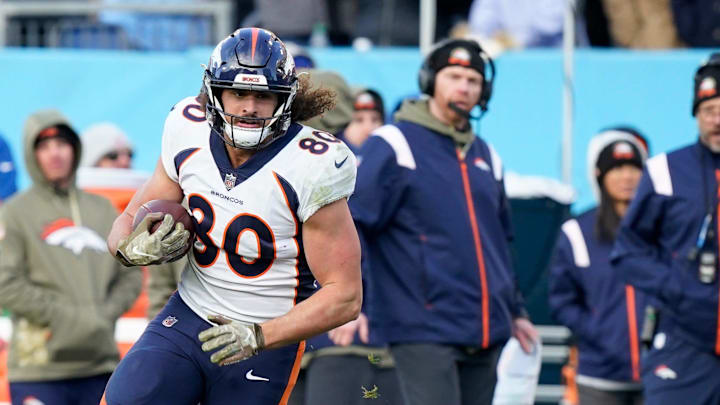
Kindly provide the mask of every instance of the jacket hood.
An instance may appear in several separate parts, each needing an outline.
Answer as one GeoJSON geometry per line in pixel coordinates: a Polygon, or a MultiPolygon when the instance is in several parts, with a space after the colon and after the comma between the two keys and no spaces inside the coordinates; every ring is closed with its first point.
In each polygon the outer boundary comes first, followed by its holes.
{"type": "Polygon", "coordinates": [[[588,147],[587,158],[587,170],[588,180],[592,188],[595,199],[599,204],[600,200],[600,189],[595,171],[600,154],[608,145],[618,141],[625,141],[630,143],[636,147],[640,152],[643,163],[647,160],[647,151],[645,146],[634,136],[628,132],[617,130],[607,130],[595,135],[591,140],[588,147]]]}
{"type": "Polygon", "coordinates": [[[408,99],[403,102],[399,110],[395,113],[394,118],[397,121],[403,121],[415,123],[431,130],[452,138],[459,147],[463,148],[471,143],[475,139],[475,135],[471,129],[463,132],[459,131],[454,127],[443,123],[430,113],[428,99],[408,99]]]}
{"type": "Polygon", "coordinates": [[[49,127],[62,125],[66,126],[72,130],[74,155],[73,167],[71,177],[71,187],[74,187],[75,181],[75,176],[80,160],[82,147],[79,136],[73,129],[66,117],[58,111],[53,109],[47,109],[38,111],[29,116],[25,123],[23,131],[24,151],[24,159],[27,170],[32,180],[35,185],[40,185],[54,189],[54,184],[46,180],[40,169],[35,156],[35,142],[42,130],[49,127]]]}

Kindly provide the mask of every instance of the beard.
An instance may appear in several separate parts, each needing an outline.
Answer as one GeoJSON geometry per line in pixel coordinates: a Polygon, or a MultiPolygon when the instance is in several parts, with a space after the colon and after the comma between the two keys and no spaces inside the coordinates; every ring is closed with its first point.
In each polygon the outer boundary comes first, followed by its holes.
{"type": "Polygon", "coordinates": [[[720,153],[720,132],[715,134],[703,134],[700,138],[702,143],[710,149],[714,153],[720,153]]]}

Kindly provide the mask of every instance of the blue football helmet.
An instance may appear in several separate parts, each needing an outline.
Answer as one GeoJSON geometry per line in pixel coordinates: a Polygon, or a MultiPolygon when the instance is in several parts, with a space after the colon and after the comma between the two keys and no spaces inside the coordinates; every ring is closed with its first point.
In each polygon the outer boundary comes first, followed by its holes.
{"type": "Polygon", "coordinates": [[[204,74],[203,87],[208,96],[206,107],[206,118],[213,131],[232,147],[247,149],[257,149],[265,146],[286,133],[291,121],[291,107],[297,91],[298,85],[293,57],[287,51],[285,46],[276,35],[267,30],[259,28],[241,28],[234,32],[215,47],[204,74]],[[220,95],[223,89],[229,89],[272,92],[278,96],[278,103],[272,117],[242,117],[224,111],[220,95]],[[236,120],[255,121],[261,125],[258,129],[234,125],[236,120]]]}

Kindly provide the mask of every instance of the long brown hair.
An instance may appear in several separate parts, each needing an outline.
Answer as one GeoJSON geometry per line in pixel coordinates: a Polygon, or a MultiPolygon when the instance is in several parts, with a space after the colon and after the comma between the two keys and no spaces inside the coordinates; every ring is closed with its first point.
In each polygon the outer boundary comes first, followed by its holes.
{"type": "Polygon", "coordinates": [[[296,96],[292,106],[292,112],[291,119],[294,123],[308,120],[325,112],[334,108],[336,103],[336,95],[335,91],[327,87],[313,86],[310,80],[309,74],[300,74],[298,77],[298,88],[296,96]]]}

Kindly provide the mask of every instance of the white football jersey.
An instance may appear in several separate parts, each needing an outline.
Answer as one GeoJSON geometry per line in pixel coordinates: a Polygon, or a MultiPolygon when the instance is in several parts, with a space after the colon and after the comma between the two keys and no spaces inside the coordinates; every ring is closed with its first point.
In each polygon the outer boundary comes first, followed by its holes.
{"type": "Polygon", "coordinates": [[[286,134],[258,152],[237,169],[232,167],[222,139],[211,131],[195,98],[186,98],[175,106],[166,119],[162,142],[162,162],[169,177],[183,188],[187,204],[196,222],[196,238],[179,286],[179,294],[191,309],[204,319],[211,314],[220,314],[242,322],[259,323],[285,314],[297,303],[312,294],[314,280],[304,256],[302,244],[302,224],[324,205],[350,196],[355,187],[356,158],[346,145],[331,134],[293,123],[286,134]]]}

